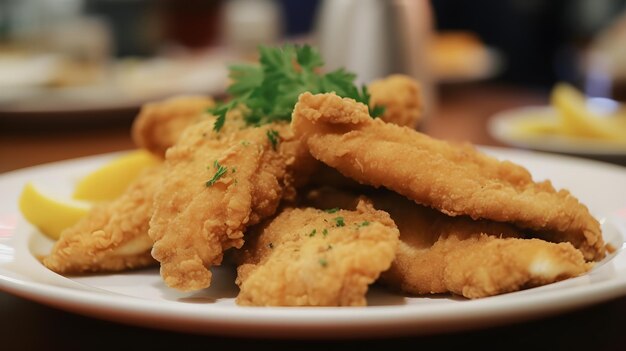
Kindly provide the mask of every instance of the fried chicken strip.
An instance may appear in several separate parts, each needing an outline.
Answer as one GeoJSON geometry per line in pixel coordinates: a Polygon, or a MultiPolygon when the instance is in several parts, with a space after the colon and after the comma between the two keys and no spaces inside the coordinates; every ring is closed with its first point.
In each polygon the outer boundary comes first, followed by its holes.
{"type": "Polygon", "coordinates": [[[592,267],[591,263],[586,263],[582,253],[567,242],[553,243],[538,239],[521,239],[511,238],[505,239],[484,235],[461,239],[453,235],[448,235],[437,242],[431,249],[431,253],[445,252],[445,259],[444,282],[447,289],[452,292],[470,298],[477,298],[495,295],[543,285],[578,276],[585,273],[592,267]],[[467,269],[472,266],[477,268],[467,269]]]}
{"type": "Polygon", "coordinates": [[[369,84],[368,88],[371,95],[370,104],[373,106],[383,106],[385,110],[381,118],[386,122],[408,127],[411,128],[416,128],[422,118],[423,103],[421,98],[419,85],[415,80],[408,76],[398,74],[394,74],[382,79],[374,81],[369,84]]]}
{"type": "MultiPolygon", "coordinates": [[[[145,149],[164,159],[166,150],[174,145],[185,129],[192,124],[211,117],[205,111],[216,104],[211,98],[202,96],[181,96],[147,104],[143,106],[132,127],[132,137],[137,146],[145,149]]],[[[287,188],[284,195],[287,199],[295,199],[295,189],[307,183],[311,175],[320,165],[319,161],[312,158],[307,150],[293,134],[291,128],[283,127],[281,131],[281,141],[278,147],[279,151],[284,156],[287,167],[287,173],[286,180],[287,188]]],[[[242,111],[238,110],[229,111],[228,120],[237,120],[236,124],[241,128],[245,127],[242,121],[242,111]]]]}
{"type": "Polygon", "coordinates": [[[75,225],[63,231],[60,238],[55,244],[51,253],[43,259],[43,264],[50,269],[61,274],[74,274],[92,272],[105,272],[118,271],[149,266],[156,263],[149,253],[152,247],[152,241],[148,235],[148,226],[153,209],[152,200],[163,175],[163,166],[159,165],[145,172],[138,177],[120,197],[109,203],[94,207],[87,216],[82,219],[75,225]]]}
{"type": "Polygon", "coordinates": [[[188,126],[177,143],[167,151],[165,160],[166,176],[155,197],[155,210],[151,220],[149,234],[154,241],[152,256],[161,263],[161,275],[168,286],[185,292],[209,287],[211,280],[210,267],[221,263],[224,250],[233,247],[239,248],[244,244],[243,233],[247,226],[255,224],[274,213],[282,196],[287,162],[282,154],[274,149],[274,145],[268,135],[272,130],[276,131],[275,139],[278,144],[288,125],[270,125],[254,128],[245,128],[242,120],[227,117],[225,125],[218,134],[213,131],[214,117],[188,126]]]}
{"type": "Polygon", "coordinates": [[[569,243],[552,243],[538,239],[525,239],[525,233],[510,225],[486,220],[473,220],[466,216],[451,217],[435,210],[418,205],[403,197],[389,192],[377,192],[371,196],[377,207],[388,212],[399,227],[401,243],[393,266],[380,278],[388,285],[413,294],[442,293],[451,292],[469,298],[485,297],[547,284],[581,275],[591,268],[591,264],[587,264],[582,254],[569,243]]]}
{"type": "Polygon", "coordinates": [[[394,257],[398,242],[398,231],[390,217],[384,212],[375,210],[369,203],[360,202],[355,211],[340,211],[330,213],[310,208],[285,210],[274,219],[256,229],[242,250],[243,262],[238,268],[237,283],[241,289],[237,299],[237,304],[257,306],[366,306],[365,296],[369,285],[377,279],[381,272],[388,269],[394,257]]]}
{"type": "MultiPolygon", "coordinates": [[[[413,294],[453,293],[470,298],[486,297],[551,283],[583,274],[591,268],[592,264],[586,263],[581,253],[568,243],[551,243],[538,239],[525,239],[522,231],[508,224],[482,220],[475,221],[466,216],[451,217],[432,209],[417,204],[399,195],[384,190],[368,192],[367,197],[373,201],[374,206],[389,213],[400,231],[400,242],[396,257],[390,268],[381,275],[381,281],[392,288],[413,294]]],[[[327,188],[322,188],[309,192],[306,203],[324,208],[353,208],[358,195],[327,188]]]]}
{"type": "Polygon", "coordinates": [[[143,105],[139,114],[132,125],[132,136],[133,140],[137,146],[145,149],[162,158],[164,157],[167,149],[173,145],[186,127],[194,121],[198,120],[205,112],[209,108],[215,105],[213,98],[202,96],[178,96],[161,101],[150,103],[143,105]]]}
{"type": "Polygon", "coordinates": [[[349,178],[377,187],[384,186],[421,204],[435,208],[451,216],[467,215],[475,219],[488,219],[500,222],[509,222],[521,227],[533,230],[542,238],[557,242],[569,242],[582,252],[587,260],[600,260],[606,255],[599,223],[591,215],[586,207],[566,190],[556,191],[549,181],[535,183],[527,169],[507,161],[499,161],[476,150],[469,145],[458,146],[432,138],[406,127],[401,127],[370,117],[366,106],[351,99],[343,99],[333,94],[317,94],[303,93],[293,112],[292,125],[297,137],[301,138],[315,158],[336,169],[349,178]]]}

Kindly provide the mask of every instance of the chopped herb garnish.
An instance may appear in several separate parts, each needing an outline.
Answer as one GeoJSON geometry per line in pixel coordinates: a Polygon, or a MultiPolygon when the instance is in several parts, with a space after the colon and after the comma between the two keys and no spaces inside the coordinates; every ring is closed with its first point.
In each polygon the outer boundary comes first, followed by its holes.
{"type": "Polygon", "coordinates": [[[217,160],[214,163],[214,167],[217,169],[216,172],[210,180],[204,184],[208,187],[214,185],[226,172],[227,174],[227,167],[221,166],[217,160]]]}
{"type": "Polygon", "coordinates": [[[275,130],[270,129],[270,130],[267,131],[266,134],[268,138],[269,139],[273,149],[275,150],[277,149],[279,133],[275,130]]]}
{"type": "Polygon", "coordinates": [[[242,140],[241,143],[242,145],[247,147],[248,146],[250,145],[250,142],[246,140],[242,140]]]}
{"type": "Polygon", "coordinates": [[[339,211],[339,208],[330,208],[332,209],[328,209],[324,211],[328,213],[331,214],[335,213],[339,211]]]}
{"type": "Polygon", "coordinates": [[[330,244],[328,244],[327,250],[328,250],[332,249],[332,245],[330,244]]]}
{"type": "Polygon", "coordinates": [[[337,227],[341,227],[345,226],[344,218],[342,217],[335,217],[334,220],[336,224],[337,227]]]}
{"type": "Polygon", "coordinates": [[[327,260],[323,258],[320,258],[318,262],[319,262],[319,263],[322,267],[326,267],[328,264],[327,260]]]}
{"type": "Polygon", "coordinates": [[[358,227],[362,227],[367,226],[371,223],[368,221],[364,221],[358,225],[360,226],[358,227]]]}
{"type": "Polygon", "coordinates": [[[316,233],[316,229],[313,229],[308,235],[309,237],[313,237],[316,233]]]}
{"type": "Polygon", "coordinates": [[[322,233],[324,237],[328,235],[328,230],[327,229],[323,229],[322,233]]]}
{"type": "Polygon", "coordinates": [[[217,118],[213,126],[213,131],[218,132],[219,132],[225,123],[226,115],[226,114],[230,109],[234,107],[233,101],[231,101],[231,102],[217,107],[208,109],[207,112],[211,113],[217,116],[217,118]]]}
{"type": "Polygon", "coordinates": [[[329,92],[334,92],[339,96],[351,98],[368,106],[372,117],[380,116],[384,110],[381,106],[369,107],[370,95],[365,85],[360,90],[354,83],[356,75],[341,69],[322,74],[320,69],[324,63],[319,53],[309,45],[300,46],[288,44],[281,47],[259,46],[259,65],[234,65],[229,67],[229,78],[234,82],[228,87],[228,92],[232,97],[230,101],[216,105],[207,111],[218,117],[213,128],[217,132],[223,127],[228,111],[241,105],[246,107],[244,117],[247,124],[252,125],[260,125],[278,121],[290,121],[292,112],[299,95],[304,92],[309,91],[314,94],[329,92]]]}

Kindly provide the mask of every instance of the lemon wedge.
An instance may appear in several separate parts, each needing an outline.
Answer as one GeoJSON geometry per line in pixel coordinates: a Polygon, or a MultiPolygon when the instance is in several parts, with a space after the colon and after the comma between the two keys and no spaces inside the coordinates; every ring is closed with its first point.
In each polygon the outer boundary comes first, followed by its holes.
{"type": "Polygon", "coordinates": [[[615,118],[609,117],[602,117],[590,111],[586,105],[586,100],[583,94],[571,85],[562,83],[554,87],[551,98],[553,106],[555,107],[561,119],[563,131],[569,135],[603,139],[614,141],[626,141],[626,126],[615,118]]]}
{"type": "Polygon", "coordinates": [[[19,199],[19,209],[28,222],[39,228],[41,232],[52,239],[57,240],[64,229],[73,225],[88,213],[90,205],[70,200],[62,201],[44,193],[30,182],[25,185],[19,199]]]}
{"type": "Polygon", "coordinates": [[[131,182],[146,168],[157,165],[160,161],[157,157],[144,150],[136,150],[115,159],[106,164],[79,181],[73,194],[73,199],[88,201],[109,201],[119,197],[131,182]]]}

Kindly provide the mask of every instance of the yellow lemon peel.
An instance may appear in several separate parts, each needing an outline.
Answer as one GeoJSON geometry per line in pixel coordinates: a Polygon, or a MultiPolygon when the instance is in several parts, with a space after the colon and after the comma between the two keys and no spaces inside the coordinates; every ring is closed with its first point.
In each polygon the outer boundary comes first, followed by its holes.
{"type": "Polygon", "coordinates": [[[76,187],[72,197],[77,200],[92,201],[96,202],[113,200],[121,195],[128,186],[143,170],[156,165],[161,162],[157,157],[144,150],[136,150],[115,159],[80,180],[76,187]]]}
{"type": "Polygon", "coordinates": [[[38,228],[44,234],[52,239],[57,240],[64,229],[73,225],[88,213],[90,205],[70,200],[65,201],[57,199],[39,190],[31,181],[24,186],[19,199],[19,209],[26,220],[38,228]]]}

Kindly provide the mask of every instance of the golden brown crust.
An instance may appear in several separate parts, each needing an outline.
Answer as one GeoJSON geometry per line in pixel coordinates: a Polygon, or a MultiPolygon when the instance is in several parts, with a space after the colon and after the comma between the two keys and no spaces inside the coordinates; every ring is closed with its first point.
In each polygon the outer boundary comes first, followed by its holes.
{"type": "Polygon", "coordinates": [[[374,81],[369,84],[368,88],[371,95],[370,104],[373,106],[380,105],[385,107],[384,113],[381,118],[387,122],[402,126],[406,126],[412,128],[416,128],[422,119],[423,102],[422,101],[420,87],[417,81],[408,76],[398,74],[394,74],[382,79],[374,81]]]}
{"type": "Polygon", "coordinates": [[[302,209],[286,209],[274,219],[256,229],[242,250],[237,282],[240,287],[237,303],[241,305],[265,306],[366,306],[365,296],[369,285],[375,281],[381,272],[387,269],[393,260],[398,242],[398,232],[393,222],[386,213],[377,210],[363,201],[355,211],[341,211],[330,213],[310,208],[302,209]]]}
{"type": "Polygon", "coordinates": [[[231,117],[219,134],[213,131],[214,118],[210,118],[191,125],[185,130],[178,143],[167,151],[165,163],[166,176],[155,197],[155,211],[150,223],[149,234],[155,242],[152,252],[153,257],[161,263],[161,275],[168,286],[185,291],[198,290],[209,286],[211,279],[210,267],[221,263],[224,250],[233,247],[239,248],[243,243],[243,233],[246,228],[273,214],[283,194],[286,163],[283,156],[274,149],[267,135],[269,129],[284,130],[289,125],[268,125],[256,128],[243,128],[243,122],[231,117]],[[211,186],[206,183],[217,174],[219,168],[216,162],[225,168],[225,172],[211,186]]]}
{"type": "MultiPolygon", "coordinates": [[[[559,280],[577,276],[587,271],[592,265],[586,263],[581,253],[568,243],[553,244],[537,239],[525,239],[522,231],[508,224],[482,220],[475,221],[465,216],[450,217],[435,210],[424,207],[390,191],[380,190],[367,192],[367,197],[373,202],[375,207],[390,214],[400,232],[400,242],[396,256],[390,268],[382,274],[380,280],[391,288],[412,294],[455,293],[470,298],[484,297],[551,283],[559,280]]],[[[342,191],[323,188],[309,192],[306,203],[325,208],[353,208],[358,196],[342,191]]]]}
{"type": "Polygon", "coordinates": [[[384,186],[420,203],[437,209],[449,215],[468,215],[475,219],[489,219],[502,222],[510,222],[522,227],[542,232],[542,237],[558,242],[570,242],[581,251],[587,260],[600,260],[606,255],[599,224],[590,214],[587,208],[566,190],[556,191],[548,181],[535,183],[526,169],[507,161],[500,161],[481,153],[469,146],[455,146],[443,141],[436,140],[416,131],[384,122],[370,117],[366,106],[349,99],[343,99],[331,93],[314,95],[305,92],[300,97],[293,114],[292,125],[297,137],[302,137],[314,157],[359,182],[377,187],[384,186]]]}
{"type": "Polygon", "coordinates": [[[149,253],[153,243],[148,234],[148,224],[153,211],[152,200],[163,175],[163,167],[159,165],[143,174],[117,199],[107,204],[100,205],[91,210],[89,214],[75,225],[65,230],[49,255],[43,259],[44,265],[55,272],[63,274],[73,274],[91,272],[101,272],[120,271],[128,269],[146,267],[156,263],[149,253]]]}
{"type": "Polygon", "coordinates": [[[162,158],[164,157],[166,150],[174,144],[184,129],[195,120],[202,116],[209,107],[213,107],[215,103],[212,98],[203,96],[179,96],[161,101],[149,103],[143,105],[139,114],[133,124],[131,132],[133,140],[137,146],[145,149],[162,158]]]}
{"type": "Polygon", "coordinates": [[[389,212],[400,230],[400,243],[396,258],[392,266],[381,278],[389,286],[413,294],[445,293],[452,292],[470,298],[485,297],[550,283],[560,280],[577,276],[587,271],[591,266],[586,264],[581,252],[568,243],[555,244],[538,239],[525,239],[522,231],[507,224],[482,220],[473,220],[465,216],[451,217],[408,201],[399,196],[387,193],[379,193],[371,196],[377,207],[389,212]]]}
{"type": "Polygon", "coordinates": [[[433,247],[433,251],[446,251],[445,260],[444,280],[446,288],[452,292],[470,298],[477,298],[495,295],[547,284],[557,281],[578,276],[585,273],[592,267],[593,263],[586,263],[582,253],[569,243],[552,243],[537,239],[495,238],[491,236],[481,235],[464,240],[460,240],[451,236],[437,242],[433,247]]]}

